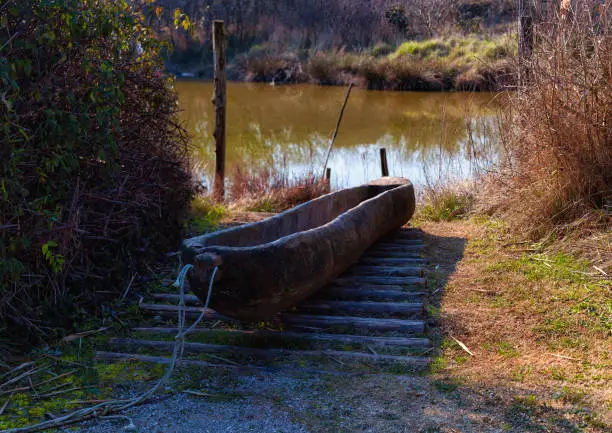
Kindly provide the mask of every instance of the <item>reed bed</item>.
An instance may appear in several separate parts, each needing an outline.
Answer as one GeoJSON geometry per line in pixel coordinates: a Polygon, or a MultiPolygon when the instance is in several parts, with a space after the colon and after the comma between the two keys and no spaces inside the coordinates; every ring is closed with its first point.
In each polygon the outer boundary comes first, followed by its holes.
{"type": "Polygon", "coordinates": [[[612,36],[610,32],[612,1],[578,0],[564,12],[556,15],[548,22],[537,25],[535,29],[535,48],[532,56],[524,62],[522,71],[524,83],[517,91],[508,95],[509,102],[502,120],[502,139],[508,154],[498,173],[491,178],[485,191],[487,203],[506,218],[514,232],[533,239],[588,236],[593,233],[609,232],[612,215],[612,36]]]}

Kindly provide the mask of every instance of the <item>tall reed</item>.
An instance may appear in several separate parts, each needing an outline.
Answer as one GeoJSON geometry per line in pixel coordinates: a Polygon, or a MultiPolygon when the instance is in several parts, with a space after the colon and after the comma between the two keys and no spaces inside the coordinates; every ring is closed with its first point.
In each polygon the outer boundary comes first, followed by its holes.
{"type": "Polygon", "coordinates": [[[561,235],[579,226],[604,227],[611,222],[612,186],[612,36],[610,31],[612,0],[576,0],[569,11],[554,13],[548,22],[538,23],[535,28],[535,46],[532,57],[524,62],[525,84],[509,95],[509,104],[503,119],[503,138],[508,154],[502,169],[495,178],[493,191],[498,195],[494,202],[516,231],[537,240],[551,233],[561,235]]]}

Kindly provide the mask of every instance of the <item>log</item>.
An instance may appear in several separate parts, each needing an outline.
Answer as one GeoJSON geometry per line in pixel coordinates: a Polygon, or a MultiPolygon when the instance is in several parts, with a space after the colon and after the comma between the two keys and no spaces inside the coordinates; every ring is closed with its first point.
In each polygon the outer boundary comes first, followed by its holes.
{"type": "Polygon", "coordinates": [[[365,313],[376,314],[380,313],[414,315],[423,312],[423,302],[413,303],[385,302],[359,301],[330,301],[318,300],[303,303],[299,305],[300,310],[307,310],[325,313],[350,313],[348,314],[365,313]]]}
{"type": "MultiPolygon", "coordinates": [[[[248,331],[242,330],[224,329],[196,328],[192,333],[198,335],[207,334],[224,335],[242,337],[252,337],[256,339],[302,340],[304,341],[321,342],[341,344],[359,344],[377,347],[397,346],[406,348],[413,347],[428,347],[430,343],[429,339],[425,338],[397,337],[381,337],[354,335],[313,333],[280,331],[252,330],[248,331]]],[[[133,332],[164,334],[174,335],[178,332],[176,328],[141,327],[132,329],[133,332]]]]}
{"type": "Polygon", "coordinates": [[[313,327],[330,328],[328,327],[353,328],[362,330],[377,331],[399,331],[415,333],[420,333],[424,332],[424,322],[420,320],[389,319],[367,318],[348,316],[325,316],[294,314],[283,314],[283,322],[289,325],[309,328],[313,327]]]}
{"type": "MultiPolygon", "coordinates": [[[[234,346],[186,342],[184,345],[184,353],[198,354],[203,353],[224,353],[229,352],[233,354],[238,354],[266,358],[289,357],[329,357],[373,363],[398,363],[425,366],[428,362],[427,358],[411,356],[385,355],[376,355],[369,353],[347,351],[329,350],[299,350],[275,348],[267,348],[263,349],[239,346],[234,346]]],[[[126,338],[114,338],[109,341],[112,346],[131,349],[148,348],[158,350],[171,351],[174,346],[174,342],[168,341],[163,341],[141,340],[126,338]]]]}

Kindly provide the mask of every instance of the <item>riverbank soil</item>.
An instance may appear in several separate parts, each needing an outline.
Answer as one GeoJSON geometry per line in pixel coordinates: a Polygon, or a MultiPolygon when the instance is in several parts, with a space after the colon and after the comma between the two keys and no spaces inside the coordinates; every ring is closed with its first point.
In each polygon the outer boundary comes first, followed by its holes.
{"type": "MultiPolygon", "coordinates": [[[[430,366],[425,372],[336,374],[316,373],[311,370],[273,372],[262,370],[237,375],[234,370],[190,367],[176,370],[168,384],[148,403],[125,412],[140,432],[412,432],[605,432],[610,427],[611,391],[610,344],[610,281],[588,264],[568,256],[546,253],[529,244],[511,242],[500,222],[482,219],[473,220],[421,224],[428,261],[428,292],[429,336],[433,343],[430,366]]],[[[150,388],[163,373],[164,368],[130,361],[109,364],[93,361],[99,399],[132,397],[150,388]]],[[[13,398],[0,418],[0,422],[15,426],[15,416],[32,420],[32,414],[45,412],[35,398],[13,398]]],[[[128,424],[127,418],[86,423],[79,430],[93,433],[114,432],[128,424]]],[[[65,347],[53,353],[72,362],[78,346],[80,363],[86,362],[86,344],[74,339],[72,352],[65,347]]],[[[76,399],[70,393],[56,397],[54,413],[58,414],[76,399]]],[[[123,334],[119,325],[100,340],[123,334]]],[[[347,369],[330,361],[328,370],[347,369]]]]}

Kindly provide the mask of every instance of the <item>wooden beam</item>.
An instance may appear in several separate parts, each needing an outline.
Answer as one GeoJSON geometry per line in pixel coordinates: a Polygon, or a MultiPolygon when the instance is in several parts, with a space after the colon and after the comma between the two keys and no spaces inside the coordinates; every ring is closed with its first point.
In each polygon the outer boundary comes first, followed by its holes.
{"type": "Polygon", "coordinates": [[[382,301],[414,301],[422,299],[425,294],[424,292],[410,292],[402,291],[401,286],[396,290],[381,289],[379,286],[371,289],[361,288],[353,288],[335,287],[323,289],[317,293],[317,297],[321,299],[334,299],[357,300],[366,300],[364,299],[382,301]]]}
{"type": "Polygon", "coordinates": [[[298,306],[300,310],[316,311],[318,313],[356,314],[360,313],[379,314],[393,314],[414,315],[423,312],[423,302],[413,303],[389,302],[355,301],[337,301],[314,300],[302,303],[298,306]]]}
{"type": "Polygon", "coordinates": [[[385,238],[373,245],[376,246],[391,246],[395,245],[400,246],[417,246],[424,245],[424,241],[419,239],[407,239],[389,238],[385,238]]]}
{"type": "Polygon", "coordinates": [[[333,281],[333,284],[344,286],[350,286],[357,287],[361,284],[362,285],[366,284],[373,285],[398,285],[403,286],[410,285],[421,286],[425,285],[426,281],[424,278],[418,277],[389,277],[367,276],[356,276],[354,277],[341,277],[333,281]]]}
{"type": "MultiPolygon", "coordinates": [[[[347,372],[304,368],[293,366],[277,366],[273,367],[263,366],[224,364],[212,363],[204,361],[184,359],[179,359],[175,362],[180,366],[204,368],[216,368],[249,373],[254,371],[275,373],[280,372],[327,375],[348,376],[360,376],[366,374],[362,372],[347,372]]],[[[106,361],[134,361],[158,364],[166,365],[171,363],[171,358],[167,357],[155,356],[127,353],[121,353],[102,351],[97,351],[95,355],[96,359],[106,361]]]]}
{"type": "Polygon", "coordinates": [[[407,257],[382,257],[362,256],[359,261],[365,264],[385,266],[403,266],[423,264],[424,266],[427,262],[424,258],[411,257],[405,258],[407,257]]]}
{"type": "MultiPolygon", "coordinates": [[[[172,317],[176,318],[178,313],[178,306],[174,305],[154,304],[140,303],[139,308],[150,313],[157,314],[163,317],[172,317]]],[[[205,316],[205,320],[216,320],[229,321],[233,319],[218,313],[214,310],[208,309],[205,316]]],[[[192,318],[198,318],[202,311],[202,307],[190,307],[188,306],[184,308],[187,317],[192,318]]]]}
{"type": "Polygon", "coordinates": [[[353,328],[362,330],[377,331],[399,331],[415,333],[420,333],[424,332],[424,322],[420,320],[388,319],[355,317],[351,316],[324,316],[314,315],[286,314],[282,316],[285,323],[289,325],[305,328],[319,327],[324,329],[332,327],[341,328],[353,328]]]}
{"type": "MultiPolygon", "coordinates": [[[[170,302],[176,304],[180,301],[180,296],[177,294],[152,294],[153,299],[160,301],[166,302],[170,302]]],[[[184,297],[186,305],[197,306],[203,305],[197,296],[190,294],[188,294],[184,297]]]]}
{"type": "MultiPolygon", "coordinates": [[[[399,337],[382,337],[355,335],[314,333],[282,331],[250,330],[218,329],[201,328],[196,328],[192,333],[198,335],[222,335],[232,337],[251,337],[255,339],[304,340],[302,341],[323,342],[333,344],[359,344],[376,347],[392,347],[397,346],[402,348],[421,347],[428,347],[430,343],[429,339],[425,338],[399,337]]],[[[132,332],[163,334],[174,335],[179,331],[175,328],[165,327],[142,327],[138,328],[133,328],[132,332]]]]}
{"type": "MultiPolygon", "coordinates": [[[[225,353],[229,352],[234,355],[240,354],[265,358],[288,357],[329,357],[345,359],[357,361],[364,361],[374,363],[398,363],[414,365],[426,365],[428,361],[427,358],[411,356],[385,355],[376,355],[369,353],[347,351],[329,350],[298,350],[275,348],[267,348],[263,349],[239,346],[218,345],[203,343],[196,343],[186,342],[184,345],[184,352],[193,354],[204,353],[225,353]]],[[[112,338],[109,343],[114,347],[134,349],[145,348],[167,351],[171,351],[174,346],[174,342],[170,341],[163,341],[141,340],[126,338],[112,338]]]]}
{"type": "Polygon", "coordinates": [[[372,250],[368,250],[362,258],[386,258],[390,259],[392,258],[397,259],[395,258],[410,259],[422,259],[421,253],[415,252],[410,252],[388,251],[372,250]]]}
{"type": "Polygon", "coordinates": [[[423,276],[424,271],[422,267],[400,266],[377,266],[355,265],[346,272],[346,275],[355,276],[423,276]]]}
{"type": "Polygon", "coordinates": [[[376,244],[369,249],[368,248],[368,252],[372,251],[379,252],[419,252],[425,249],[426,245],[412,245],[388,244],[382,245],[376,244]]]}

